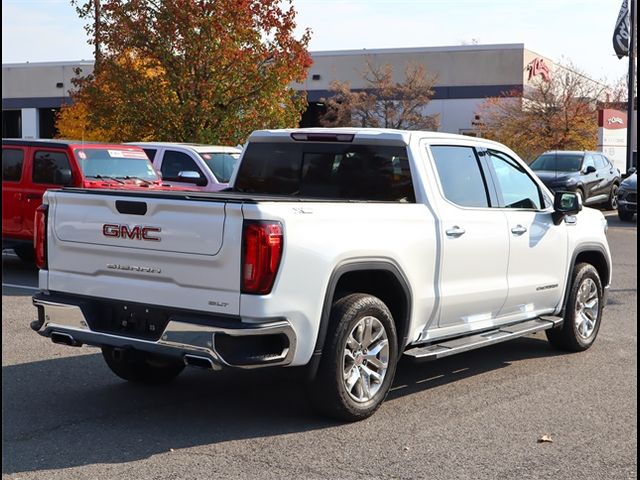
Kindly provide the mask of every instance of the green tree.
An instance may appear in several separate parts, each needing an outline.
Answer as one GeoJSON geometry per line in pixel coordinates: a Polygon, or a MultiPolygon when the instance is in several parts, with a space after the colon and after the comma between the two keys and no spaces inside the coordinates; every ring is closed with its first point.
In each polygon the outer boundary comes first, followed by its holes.
{"type": "MultiPolygon", "coordinates": [[[[108,132],[111,141],[147,140],[237,144],[244,141],[251,131],[261,128],[296,127],[306,104],[306,97],[290,88],[290,83],[303,81],[311,60],[306,48],[311,34],[308,30],[298,39],[294,37],[295,11],[288,3],[278,0],[102,0],[97,10],[95,0],[76,6],[80,16],[89,22],[86,29],[95,35],[99,30],[99,40],[94,36],[91,43],[99,42],[100,61],[92,74],[77,81],[73,99],[83,105],[89,130],[108,132]]],[[[64,127],[60,136],[67,136],[64,127]]]]}
{"type": "Polygon", "coordinates": [[[366,89],[359,91],[352,91],[348,82],[333,81],[330,89],[334,96],[324,100],[327,110],[320,120],[321,124],[328,127],[342,127],[346,126],[425,130],[438,130],[438,117],[425,114],[425,109],[431,98],[436,77],[428,75],[424,66],[409,62],[405,69],[404,82],[396,82],[393,78],[393,67],[389,65],[378,66],[368,60],[365,69],[361,74],[366,83],[366,89]]]}

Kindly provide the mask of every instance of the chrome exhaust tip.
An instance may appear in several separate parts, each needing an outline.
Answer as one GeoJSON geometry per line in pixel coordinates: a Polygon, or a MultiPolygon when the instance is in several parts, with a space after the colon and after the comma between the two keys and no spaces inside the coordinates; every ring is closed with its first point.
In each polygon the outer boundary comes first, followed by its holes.
{"type": "Polygon", "coordinates": [[[75,340],[70,334],[58,332],[53,332],[49,335],[53,343],[61,344],[69,346],[77,347],[82,346],[82,343],[75,340]]]}
{"type": "Polygon", "coordinates": [[[183,359],[186,366],[193,366],[210,370],[215,370],[216,366],[212,360],[208,357],[189,354],[185,354],[183,359]]]}

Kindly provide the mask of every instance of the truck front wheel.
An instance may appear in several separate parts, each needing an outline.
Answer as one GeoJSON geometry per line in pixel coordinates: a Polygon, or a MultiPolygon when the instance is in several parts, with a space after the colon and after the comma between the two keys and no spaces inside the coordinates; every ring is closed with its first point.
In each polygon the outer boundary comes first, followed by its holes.
{"type": "Polygon", "coordinates": [[[397,335],[392,315],[386,305],[379,298],[365,294],[350,294],[336,301],[332,308],[329,328],[317,376],[310,385],[310,398],[315,407],[323,413],[337,419],[349,421],[361,420],[372,415],[384,400],[391,386],[395,372],[398,355],[397,335]]]}
{"type": "Polygon", "coordinates": [[[569,351],[583,351],[589,348],[594,342],[599,330],[602,316],[603,302],[603,287],[597,270],[593,265],[586,263],[578,263],[574,269],[568,299],[565,308],[564,321],[560,328],[551,329],[546,331],[547,338],[554,347],[569,351]]]}
{"type": "Polygon", "coordinates": [[[110,369],[119,377],[135,383],[156,384],[168,383],[181,373],[185,366],[182,362],[166,357],[130,349],[122,349],[106,346],[102,347],[102,353],[105,360],[110,369]]]}

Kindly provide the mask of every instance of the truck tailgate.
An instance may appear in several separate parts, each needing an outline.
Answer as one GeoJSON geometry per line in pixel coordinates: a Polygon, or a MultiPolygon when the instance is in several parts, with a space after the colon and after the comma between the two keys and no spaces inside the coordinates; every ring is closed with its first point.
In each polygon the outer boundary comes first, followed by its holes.
{"type": "Polygon", "coordinates": [[[49,290],[98,297],[234,315],[239,315],[242,214],[241,204],[217,199],[167,197],[145,194],[125,195],[62,191],[47,193],[49,206],[48,253],[48,277],[41,287],[49,290]]]}

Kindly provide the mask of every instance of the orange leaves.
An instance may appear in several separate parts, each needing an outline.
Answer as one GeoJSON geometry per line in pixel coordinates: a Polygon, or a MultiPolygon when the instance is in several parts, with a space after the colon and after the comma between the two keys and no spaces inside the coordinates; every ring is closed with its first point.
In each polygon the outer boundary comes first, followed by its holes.
{"type": "Polygon", "coordinates": [[[100,30],[104,48],[103,60],[95,76],[82,84],[76,97],[86,103],[91,124],[108,126],[123,135],[119,140],[137,140],[145,137],[159,140],[238,144],[243,142],[253,129],[296,126],[306,105],[303,99],[289,88],[290,83],[303,80],[311,61],[307,51],[309,32],[295,39],[295,12],[291,6],[283,9],[282,2],[274,0],[157,0],[153,2],[138,0],[103,0],[100,30]]]}
{"type": "Polygon", "coordinates": [[[507,144],[525,159],[532,160],[541,153],[547,150],[595,150],[597,139],[597,100],[602,96],[605,86],[591,80],[571,65],[558,65],[549,82],[540,81],[528,87],[523,95],[518,92],[509,92],[501,97],[489,98],[482,104],[478,112],[481,120],[475,127],[482,136],[507,144]]]}

